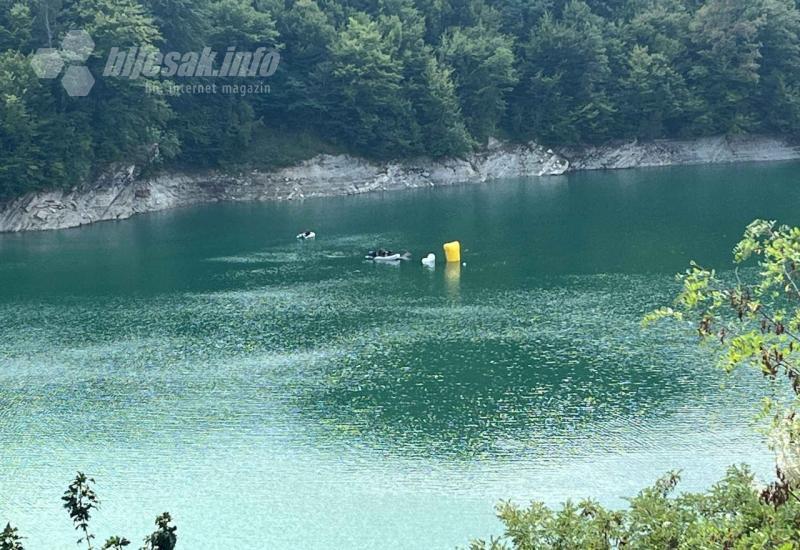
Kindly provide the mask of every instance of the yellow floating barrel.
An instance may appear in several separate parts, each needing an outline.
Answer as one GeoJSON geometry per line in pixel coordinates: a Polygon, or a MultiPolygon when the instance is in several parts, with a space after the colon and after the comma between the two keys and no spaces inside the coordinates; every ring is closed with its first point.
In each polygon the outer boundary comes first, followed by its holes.
{"type": "Polygon", "coordinates": [[[447,243],[443,245],[445,255],[447,263],[454,262],[460,262],[461,260],[460,245],[459,241],[455,241],[447,243]]]}

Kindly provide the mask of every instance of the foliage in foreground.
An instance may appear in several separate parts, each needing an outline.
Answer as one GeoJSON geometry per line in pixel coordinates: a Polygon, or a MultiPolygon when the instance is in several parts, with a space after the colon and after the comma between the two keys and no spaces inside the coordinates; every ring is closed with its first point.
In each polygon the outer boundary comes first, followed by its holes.
{"type": "MultiPolygon", "coordinates": [[[[62,496],[63,506],[67,511],[76,529],[82,536],[76,541],[79,546],[84,545],[89,550],[96,549],[92,542],[95,537],[89,530],[92,512],[99,508],[100,502],[93,488],[95,481],[79,471],[62,496]]],[[[176,528],[172,523],[172,519],[169,513],[165,513],[156,518],[156,530],[144,539],[144,544],[139,550],[174,550],[177,542],[176,528]]],[[[17,529],[8,524],[0,535],[0,550],[25,550],[22,544],[23,538],[19,533],[17,529]]],[[[108,538],[98,550],[122,550],[131,544],[129,540],[123,537],[113,536],[108,538]]]]}
{"type": "Polygon", "coordinates": [[[793,489],[800,487],[800,339],[800,228],[776,225],[774,221],[755,220],[747,228],[743,238],[734,249],[735,273],[732,281],[720,276],[714,270],[704,269],[695,263],[678,279],[684,284],[673,308],[660,308],[645,319],[646,323],[663,318],[686,319],[693,323],[699,336],[719,359],[720,366],[728,372],[744,367],[757,369],[770,383],[763,401],[762,418],[768,421],[765,427],[771,447],[777,454],[778,481],[771,487],[769,497],[779,503],[786,500],[793,489]],[[758,262],[758,276],[752,281],[739,274],[739,267],[754,259],[758,262]]]}
{"type": "Polygon", "coordinates": [[[496,550],[512,548],[522,550],[631,548],[636,549],[766,548],[788,550],[800,548],[800,503],[792,499],[779,507],[766,502],[747,467],[730,468],[725,478],[706,493],[673,495],[679,479],[677,474],[671,473],[630,500],[630,508],[613,512],[590,500],[575,504],[568,501],[560,510],[553,510],[538,502],[523,509],[511,503],[501,503],[498,507],[498,515],[505,525],[505,536],[488,541],[478,540],[471,542],[470,550],[496,550]]]}
{"type": "Polygon", "coordinates": [[[692,262],[689,269],[677,278],[683,285],[673,307],[663,307],[645,316],[644,325],[666,318],[690,322],[703,342],[729,374],[740,367],[754,368],[769,380],[761,414],[772,450],[777,454],[776,480],[764,488],[756,488],[749,470],[732,468],[723,480],[706,493],[671,496],[679,478],[673,473],[631,499],[629,510],[610,511],[589,500],[576,505],[568,502],[557,512],[537,502],[524,509],[507,502],[498,506],[498,515],[506,527],[504,538],[472,542],[472,550],[511,548],[519,549],[614,548],[741,548],[800,549],[800,383],[800,227],[777,226],[775,222],[757,220],[750,224],[734,250],[735,272],[723,276],[692,262]],[[739,272],[740,267],[755,259],[758,267],[755,278],[739,272]]]}

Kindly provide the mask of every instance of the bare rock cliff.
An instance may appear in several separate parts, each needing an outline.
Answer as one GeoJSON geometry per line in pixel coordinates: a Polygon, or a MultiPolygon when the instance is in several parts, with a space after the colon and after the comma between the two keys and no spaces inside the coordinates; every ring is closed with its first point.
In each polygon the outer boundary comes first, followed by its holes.
{"type": "Polygon", "coordinates": [[[135,165],[117,166],[92,184],[71,189],[29,193],[0,206],[0,232],[11,232],[68,228],[106,220],[121,220],[142,213],[207,202],[286,200],[481,182],[505,178],[561,175],[570,170],[611,169],[663,165],[800,159],[800,148],[777,138],[761,137],[726,138],[716,137],[690,140],[633,141],[594,147],[560,149],[556,152],[536,144],[510,145],[491,139],[487,148],[466,157],[441,160],[420,159],[406,162],[377,163],[345,155],[320,155],[294,166],[270,172],[255,171],[238,175],[213,172],[198,174],[167,173],[147,178],[140,177],[135,165]]]}
{"type": "Polygon", "coordinates": [[[140,179],[135,166],[117,166],[92,184],[71,189],[28,193],[0,207],[0,232],[11,232],[68,228],[106,220],[121,220],[136,214],[213,201],[254,201],[302,199],[308,197],[343,195],[484,181],[508,177],[538,176],[564,173],[570,167],[563,158],[535,144],[507,146],[495,141],[484,151],[470,155],[466,158],[435,161],[425,159],[404,163],[376,163],[345,155],[320,155],[297,165],[272,172],[251,172],[237,175],[209,172],[197,175],[170,173],[140,179]]]}

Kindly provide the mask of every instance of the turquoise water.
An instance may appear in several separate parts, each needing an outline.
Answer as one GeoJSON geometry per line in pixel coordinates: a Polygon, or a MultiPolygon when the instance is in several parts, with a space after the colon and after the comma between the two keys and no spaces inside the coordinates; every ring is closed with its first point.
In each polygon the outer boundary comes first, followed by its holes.
{"type": "Polygon", "coordinates": [[[645,311],[669,301],[676,288],[673,276],[693,258],[724,270],[743,227],[756,216],[800,224],[798,163],[621,171],[279,204],[228,204],[172,211],[62,232],[0,236],[0,521],[17,524],[31,550],[73,548],[74,534],[58,498],[78,468],[96,477],[103,505],[93,521],[99,540],[116,533],[140,542],[157,514],[169,509],[178,523],[179,549],[321,548],[449,548],[501,531],[492,509],[498,499],[559,501],[588,495],[615,506],[669,469],[684,469],[683,489],[703,489],[720,477],[728,464],[746,462],[764,476],[771,471],[771,458],[749,424],[762,381],[745,372],[729,378],[711,367],[688,329],[667,325],[643,332],[638,324],[645,311]],[[364,263],[362,253],[377,246],[413,251],[415,261],[397,266],[364,263]],[[442,242],[461,239],[465,267],[441,264],[442,242]],[[424,270],[417,259],[431,250],[441,257],[435,271],[424,270]],[[293,235],[308,227],[318,232],[317,242],[297,243],[293,235]]]}

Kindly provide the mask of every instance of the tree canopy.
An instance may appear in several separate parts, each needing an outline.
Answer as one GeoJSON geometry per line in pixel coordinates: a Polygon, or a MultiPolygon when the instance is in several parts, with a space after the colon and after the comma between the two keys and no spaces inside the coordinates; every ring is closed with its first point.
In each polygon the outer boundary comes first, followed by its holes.
{"type": "Polygon", "coordinates": [[[550,145],[602,142],[611,139],[644,139],[742,133],[796,134],[800,128],[800,9],[791,0],[379,0],[55,0],[0,0],[0,197],[10,197],[30,189],[77,185],[113,162],[145,159],[207,167],[269,167],[324,150],[338,150],[375,158],[400,158],[418,155],[457,156],[483,144],[493,136],[519,141],[535,140],[550,145]],[[210,84],[231,78],[143,76],[137,79],[103,78],[102,72],[111,50],[136,47],[146,51],[199,51],[208,46],[223,55],[229,47],[251,52],[262,46],[280,52],[278,71],[268,79],[269,94],[156,93],[174,83],[210,84]],[[86,64],[97,82],[86,97],[69,97],[58,79],[39,79],[30,62],[39,48],[58,48],[68,33],[77,29],[88,30],[96,44],[86,64]]]}

